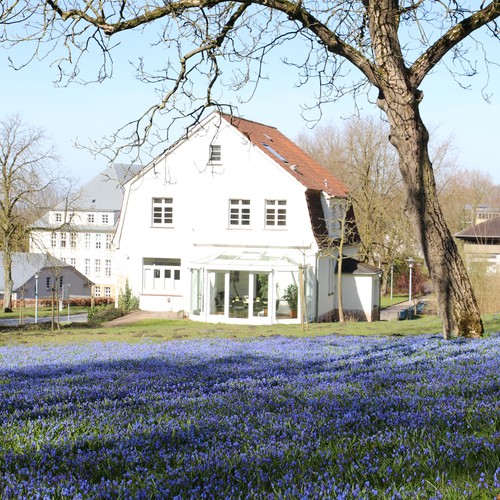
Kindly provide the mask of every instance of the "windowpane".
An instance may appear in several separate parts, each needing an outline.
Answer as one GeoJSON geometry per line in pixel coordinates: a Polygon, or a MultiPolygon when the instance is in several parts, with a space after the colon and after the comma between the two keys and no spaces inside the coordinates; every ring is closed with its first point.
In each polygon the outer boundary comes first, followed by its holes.
{"type": "Polygon", "coordinates": [[[153,201],[152,211],[153,213],[153,225],[169,225],[173,223],[173,198],[154,198],[153,201]]]}
{"type": "Polygon", "coordinates": [[[143,260],[143,276],[144,290],[148,291],[171,293],[179,289],[181,285],[180,278],[181,259],[171,258],[160,258],[154,259],[148,258],[143,260]]]}
{"type": "Polygon", "coordinates": [[[229,224],[232,226],[249,226],[251,221],[250,214],[250,200],[232,199],[230,200],[229,219],[229,224]]]}
{"type": "Polygon", "coordinates": [[[112,267],[111,261],[110,259],[106,259],[105,262],[105,273],[106,277],[110,277],[111,275],[112,267]]]}
{"type": "Polygon", "coordinates": [[[286,200],[266,200],[266,218],[265,223],[267,227],[274,227],[278,226],[282,227],[286,226],[286,200]]]}
{"type": "Polygon", "coordinates": [[[221,146],[219,145],[210,145],[210,161],[220,162],[221,160],[221,146]]]}

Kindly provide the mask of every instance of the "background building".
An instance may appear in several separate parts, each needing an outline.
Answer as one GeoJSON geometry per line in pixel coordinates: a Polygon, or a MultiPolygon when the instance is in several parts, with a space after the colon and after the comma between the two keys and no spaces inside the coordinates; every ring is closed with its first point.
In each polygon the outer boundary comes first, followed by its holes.
{"type": "Polygon", "coordinates": [[[72,195],[72,200],[65,200],[49,211],[32,226],[30,237],[30,251],[48,253],[72,266],[93,282],[92,296],[112,298],[117,296],[116,286],[115,253],[113,241],[119,218],[124,193],[123,184],[139,171],[139,167],[117,164],[111,165],[82,187],[76,194],[72,195]]]}

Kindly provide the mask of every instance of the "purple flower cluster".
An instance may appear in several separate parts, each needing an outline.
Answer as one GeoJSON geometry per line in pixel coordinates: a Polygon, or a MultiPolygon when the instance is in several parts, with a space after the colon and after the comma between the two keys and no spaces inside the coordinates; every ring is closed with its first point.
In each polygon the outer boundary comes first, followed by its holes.
{"type": "Polygon", "coordinates": [[[445,341],[438,337],[388,338],[332,336],[300,339],[277,337],[248,340],[199,340],[158,343],[93,343],[79,345],[0,348],[0,498],[54,498],[69,499],[104,498],[255,498],[264,499],[315,498],[492,498],[500,492],[500,335],[494,335],[484,339],[445,341]]]}

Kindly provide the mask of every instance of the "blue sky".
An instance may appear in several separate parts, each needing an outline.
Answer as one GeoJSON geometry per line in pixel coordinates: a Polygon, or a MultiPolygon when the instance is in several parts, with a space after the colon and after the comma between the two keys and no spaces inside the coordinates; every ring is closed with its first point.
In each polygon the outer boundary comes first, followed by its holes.
{"type": "MultiPolygon", "coordinates": [[[[0,103],[2,118],[15,113],[31,125],[44,128],[58,150],[62,168],[81,183],[88,181],[106,167],[107,161],[104,157],[94,158],[88,151],[75,149],[72,144],[76,139],[84,143],[112,134],[122,125],[135,118],[155,100],[153,89],[136,81],[124,55],[117,58],[114,78],[101,84],[77,85],[57,89],[52,82],[57,76],[55,69],[50,69],[48,61],[34,62],[22,70],[15,71],[8,67],[8,57],[13,54],[0,47],[1,86],[0,103]]],[[[420,109],[427,127],[435,132],[436,142],[453,136],[454,152],[461,166],[491,174],[494,182],[500,185],[500,157],[497,144],[500,127],[500,91],[493,94],[490,104],[481,97],[481,88],[487,79],[484,73],[472,80],[472,90],[460,89],[442,65],[435,73],[429,76],[422,86],[425,95],[420,109]]],[[[301,116],[301,104],[311,103],[311,88],[296,89],[296,76],[293,70],[281,67],[269,70],[270,79],[263,84],[250,103],[239,106],[240,114],[246,118],[275,126],[292,139],[306,129],[306,123],[301,116]]],[[[338,103],[328,105],[324,110],[323,121],[335,124],[354,113],[353,98],[345,97],[338,103]]],[[[491,66],[489,92],[500,88],[500,68],[491,66]]],[[[376,107],[361,98],[358,103],[365,113],[378,114],[376,107]]],[[[231,99],[236,103],[237,96],[224,96],[226,102],[231,99]]]]}

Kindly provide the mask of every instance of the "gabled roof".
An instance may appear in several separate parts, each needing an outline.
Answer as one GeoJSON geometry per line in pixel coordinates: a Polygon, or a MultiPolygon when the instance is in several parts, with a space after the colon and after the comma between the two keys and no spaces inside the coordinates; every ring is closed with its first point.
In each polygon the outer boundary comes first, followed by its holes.
{"type": "Polygon", "coordinates": [[[465,229],[455,234],[455,237],[463,240],[483,242],[486,243],[492,240],[500,240],[500,217],[496,217],[465,229]]]}
{"type": "MultiPolygon", "coordinates": [[[[72,203],[70,208],[76,210],[109,211],[116,211],[120,210],[124,192],[123,185],[135,175],[139,172],[142,167],[138,166],[119,164],[111,164],[105,169],[81,188],[78,198],[72,203]]],[[[64,201],[58,205],[56,209],[63,210],[65,207],[64,201]]]]}
{"type": "MultiPolygon", "coordinates": [[[[312,230],[317,243],[320,248],[324,249],[328,248],[331,243],[328,235],[327,220],[326,222],[321,200],[321,192],[313,190],[306,190],[306,199],[310,217],[312,230]]],[[[361,243],[361,239],[359,233],[355,220],[354,210],[351,204],[346,214],[345,227],[345,243],[351,245],[357,245],[361,243]]],[[[340,223],[342,221],[330,221],[340,223]]]]}
{"type": "MultiPolygon", "coordinates": [[[[382,270],[375,266],[365,263],[359,261],[353,258],[349,257],[344,257],[342,260],[342,274],[355,274],[359,275],[374,274],[380,274],[382,270]]],[[[335,272],[338,272],[338,260],[337,262],[335,272]]]]}
{"type": "MultiPolygon", "coordinates": [[[[13,291],[16,291],[23,287],[35,274],[43,269],[50,268],[56,268],[73,267],[63,261],[47,254],[37,253],[16,252],[12,254],[12,265],[13,291]]],[[[5,276],[3,266],[0,266],[0,290],[3,294],[5,283],[5,276]]],[[[3,252],[0,252],[0,260],[3,259],[3,252]]],[[[78,271],[74,270],[79,274],[78,271]]]]}
{"type": "MultiPolygon", "coordinates": [[[[81,187],[76,197],[73,201],[69,201],[64,200],[55,207],[46,212],[42,217],[32,224],[32,228],[41,229],[50,229],[54,227],[50,222],[50,211],[64,211],[68,210],[77,211],[105,211],[120,212],[124,193],[124,184],[139,172],[143,167],[138,166],[119,164],[114,164],[109,166],[86,184],[81,187]]],[[[84,227],[80,226],[80,230],[90,231],[95,230],[95,226],[84,227]]],[[[108,228],[110,232],[116,230],[116,225],[108,228]]],[[[106,231],[104,227],[100,227],[100,232],[106,231]]]]}
{"type": "Polygon", "coordinates": [[[292,141],[274,127],[226,114],[221,114],[222,118],[232,125],[244,135],[257,147],[304,185],[308,189],[324,192],[331,196],[340,197],[346,197],[348,193],[348,188],[327,169],[323,167],[292,141]]]}

